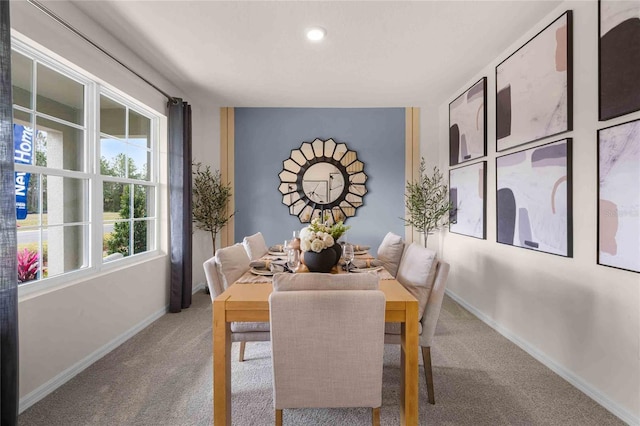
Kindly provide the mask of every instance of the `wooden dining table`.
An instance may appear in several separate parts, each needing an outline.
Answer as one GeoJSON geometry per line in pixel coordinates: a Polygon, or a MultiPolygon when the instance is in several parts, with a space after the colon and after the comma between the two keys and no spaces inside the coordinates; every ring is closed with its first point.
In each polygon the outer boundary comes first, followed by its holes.
{"type": "MultiPolygon", "coordinates": [[[[271,283],[234,283],[213,301],[213,404],[214,426],[231,425],[231,337],[230,322],[269,322],[269,296],[273,289],[271,283]]],[[[400,401],[400,420],[402,425],[418,425],[418,301],[396,280],[380,280],[380,288],[386,296],[385,322],[401,322],[401,378],[400,401]]]]}

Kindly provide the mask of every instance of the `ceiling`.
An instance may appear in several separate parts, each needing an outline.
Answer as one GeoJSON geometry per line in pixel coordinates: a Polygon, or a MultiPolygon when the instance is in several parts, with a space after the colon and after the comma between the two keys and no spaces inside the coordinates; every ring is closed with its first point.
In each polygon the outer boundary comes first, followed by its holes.
{"type": "Polygon", "coordinates": [[[362,107],[438,105],[458,93],[469,80],[557,6],[561,1],[299,1],[133,1],[129,0],[89,1],[74,1],[80,10],[91,17],[184,92],[188,101],[211,102],[221,106],[288,107],[362,107]],[[306,41],[304,30],[311,26],[323,26],[327,31],[327,38],[319,44],[306,41]]]}

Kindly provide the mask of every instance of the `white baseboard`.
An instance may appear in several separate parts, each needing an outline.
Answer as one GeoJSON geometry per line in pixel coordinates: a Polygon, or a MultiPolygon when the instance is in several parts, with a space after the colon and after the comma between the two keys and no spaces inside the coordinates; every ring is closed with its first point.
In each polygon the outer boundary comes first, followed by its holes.
{"type": "Polygon", "coordinates": [[[447,289],[446,294],[489,326],[522,349],[537,360],[581,391],[590,397],[620,419],[630,425],[640,425],[640,418],[619,405],[603,394],[586,383],[579,377],[547,356],[546,354],[538,350],[535,346],[524,340],[514,333],[480,311],[453,292],[447,289]]]}
{"type": "Polygon", "coordinates": [[[197,292],[206,288],[206,283],[201,282],[199,284],[192,288],[192,294],[194,294],[197,292]]]}
{"type": "Polygon", "coordinates": [[[168,307],[165,307],[152,314],[136,325],[92,353],[86,357],[57,375],[20,399],[19,404],[19,413],[21,413],[71,379],[95,362],[120,345],[168,312],[168,307]]]}

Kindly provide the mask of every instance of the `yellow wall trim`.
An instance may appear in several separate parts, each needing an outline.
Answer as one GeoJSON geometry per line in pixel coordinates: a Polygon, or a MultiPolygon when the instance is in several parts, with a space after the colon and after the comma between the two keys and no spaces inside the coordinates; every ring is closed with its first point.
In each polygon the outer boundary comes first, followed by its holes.
{"type": "MultiPolygon", "coordinates": [[[[419,173],[420,155],[419,145],[420,133],[420,109],[416,107],[407,107],[405,110],[405,118],[406,122],[405,131],[405,181],[414,183],[417,178],[419,173]]],[[[419,236],[413,231],[413,227],[405,226],[405,242],[419,241],[419,236]]],[[[407,215],[407,210],[405,205],[405,218],[407,215]]]]}
{"type": "MultiPolygon", "coordinates": [[[[234,138],[235,134],[234,121],[234,108],[230,107],[221,107],[220,112],[220,167],[222,182],[231,185],[232,195],[228,204],[228,213],[235,212],[234,164],[234,138]]],[[[234,244],[234,217],[232,216],[227,224],[223,229],[221,233],[221,247],[226,247],[234,244]]]]}

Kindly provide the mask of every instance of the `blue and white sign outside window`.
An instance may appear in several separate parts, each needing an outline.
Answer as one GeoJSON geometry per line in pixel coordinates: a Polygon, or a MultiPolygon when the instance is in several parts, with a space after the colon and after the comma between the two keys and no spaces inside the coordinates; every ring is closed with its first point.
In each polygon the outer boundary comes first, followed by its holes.
{"type": "MultiPolygon", "coordinates": [[[[33,128],[23,126],[18,124],[13,124],[14,134],[14,163],[19,164],[33,164],[34,151],[33,128]]],[[[16,215],[18,220],[24,220],[27,216],[27,194],[29,183],[30,173],[24,172],[15,172],[16,215]]]]}

